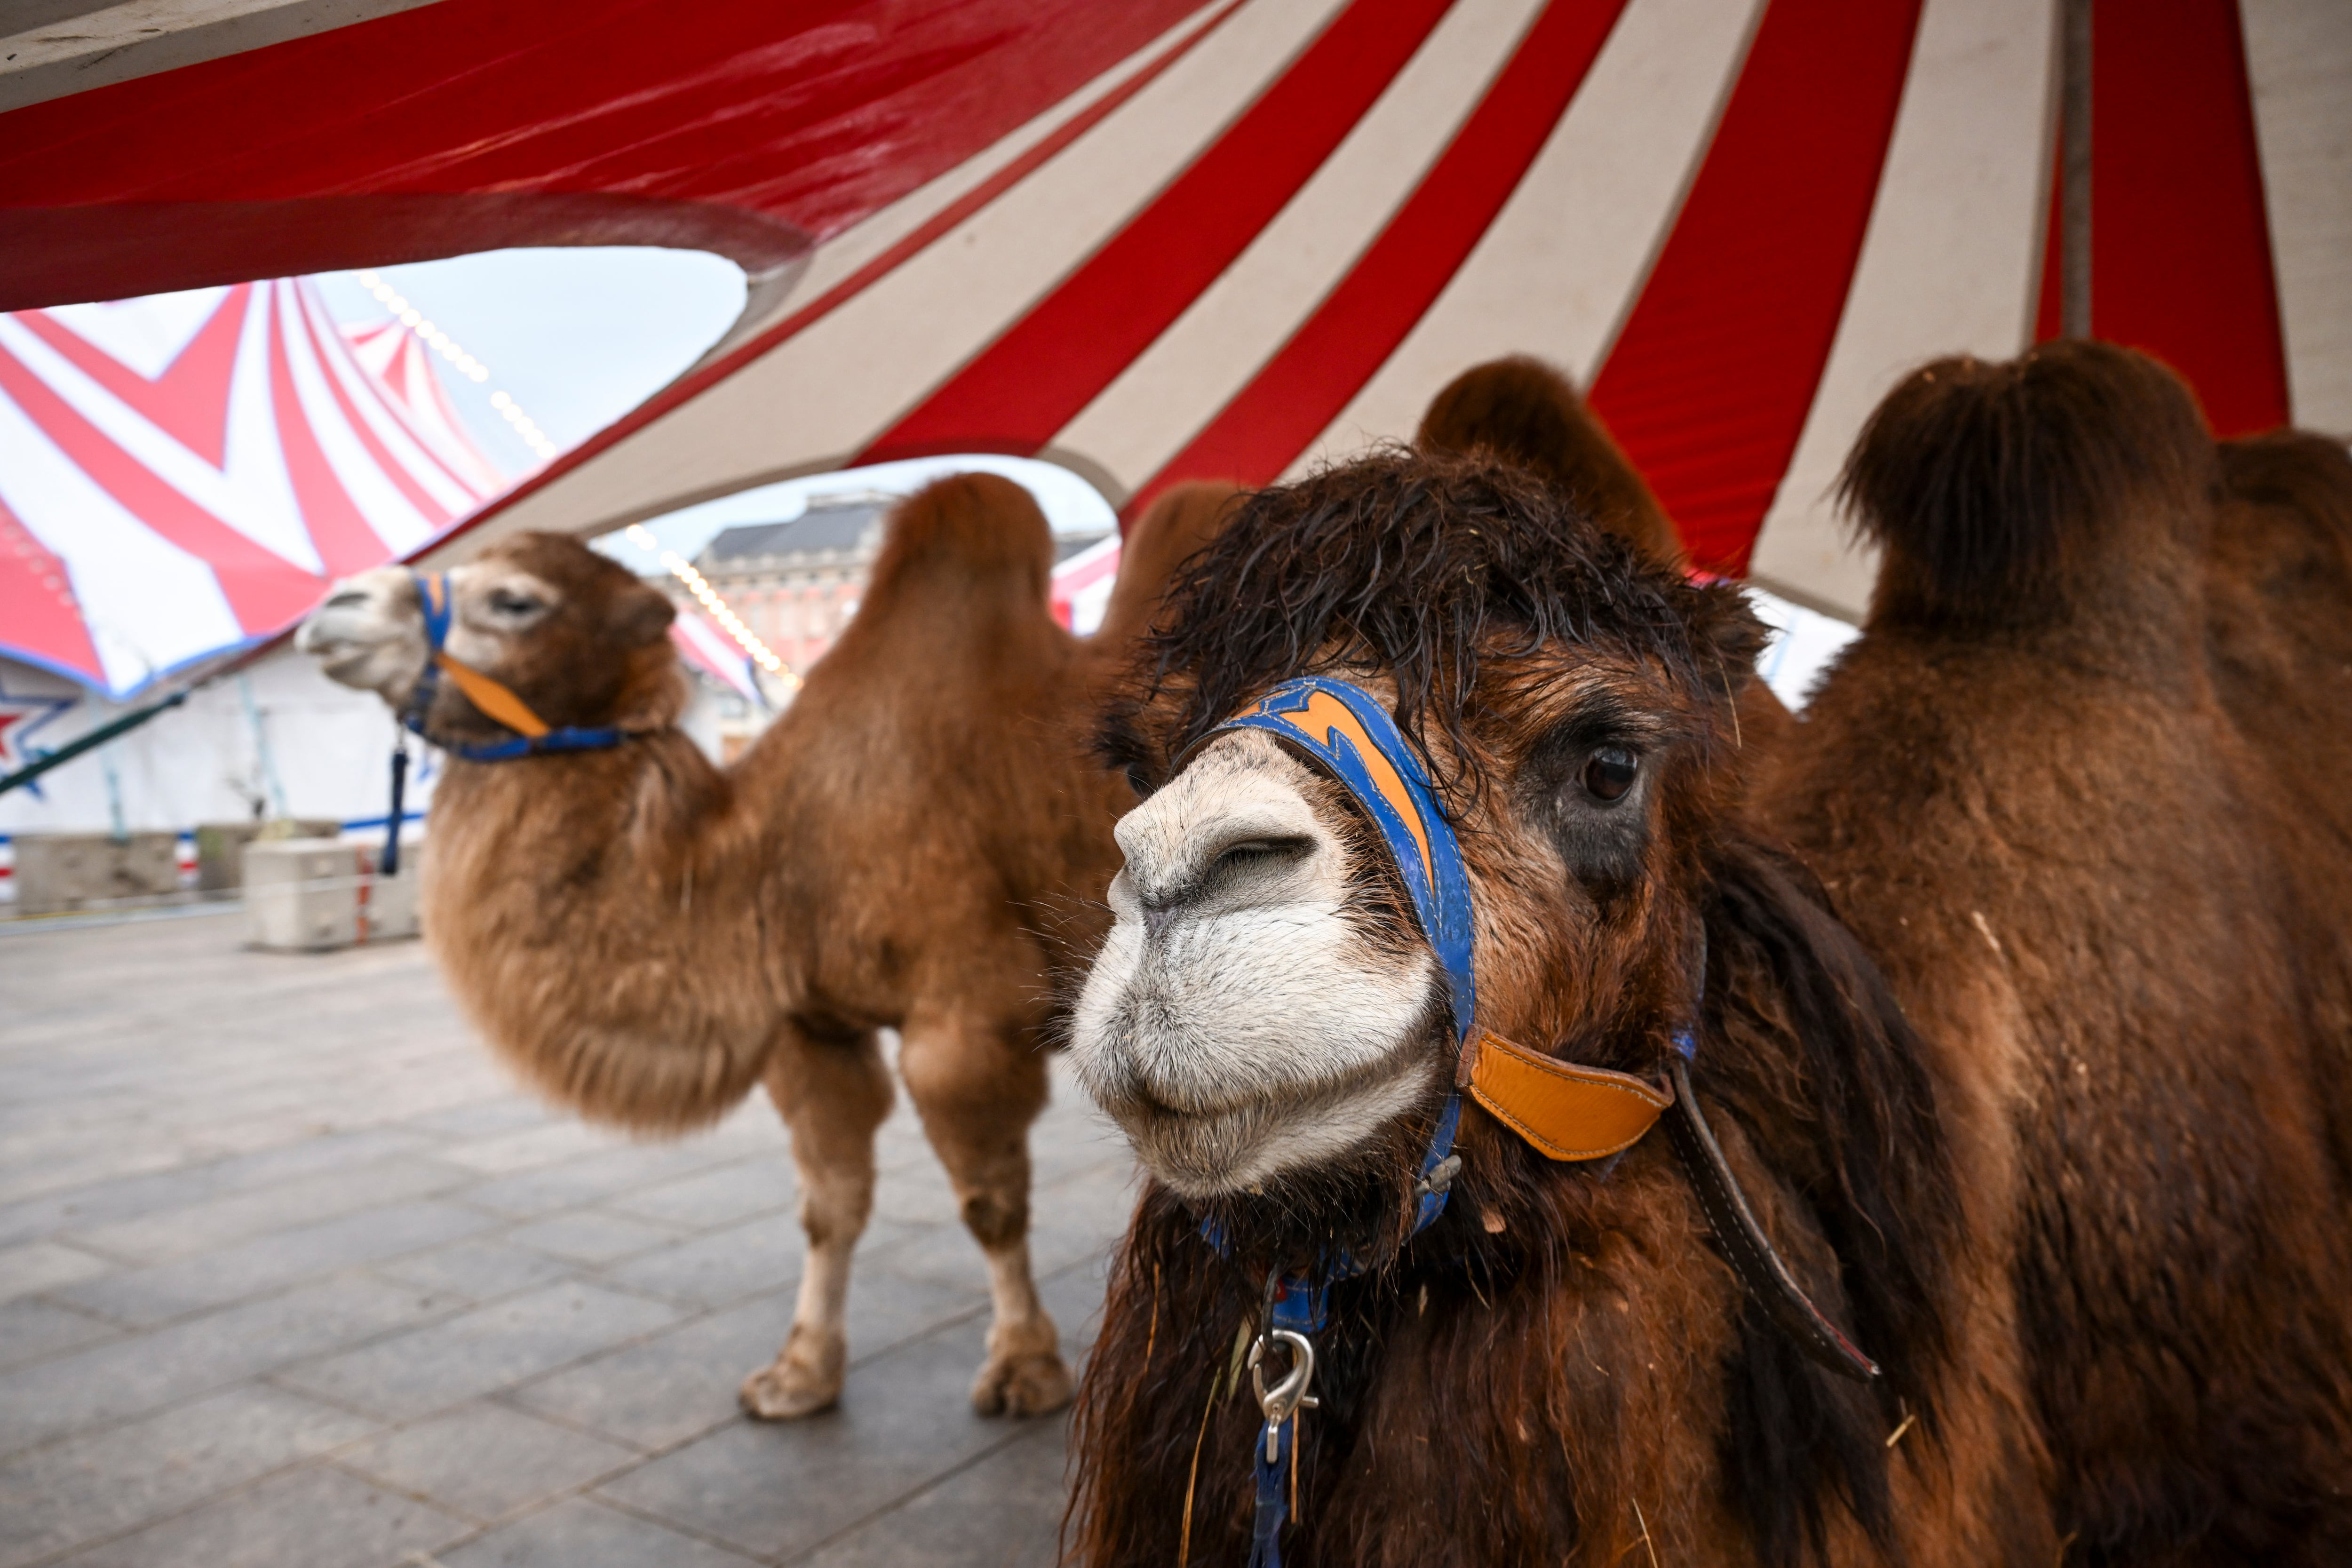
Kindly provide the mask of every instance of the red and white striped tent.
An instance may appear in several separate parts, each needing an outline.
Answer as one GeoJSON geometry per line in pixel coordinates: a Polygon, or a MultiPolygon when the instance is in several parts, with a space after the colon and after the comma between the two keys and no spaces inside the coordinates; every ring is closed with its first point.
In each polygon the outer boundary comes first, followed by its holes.
{"type": "Polygon", "coordinates": [[[670,628],[670,640],[687,664],[753,704],[765,703],[746,652],[706,616],[689,607],[680,606],[670,628]]]}
{"type": "MultiPolygon", "coordinates": [[[[711,356],[646,405],[483,511],[446,551],[518,527],[599,531],[761,481],[887,458],[980,448],[1062,460],[1126,507],[1187,476],[1262,482],[1410,427],[1428,395],[1462,367],[1501,353],[1537,353],[1579,376],[1705,563],[1856,606],[1869,571],[1831,516],[1826,489],[1866,409],[1905,367],[1943,352],[2007,355],[2053,331],[2060,0],[721,0],[685,8],[641,0],[158,0],[5,41],[0,112],[0,307],[539,242],[701,245],[741,261],[754,279],[747,317],[711,356]],[[106,31],[131,11],[152,35],[106,31]]],[[[2352,427],[2352,7],[2338,0],[2093,0],[2092,310],[2097,334],[2150,348],[2189,374],[2225,434],[2283,422],[2352,427]]]]}
{"type": "Polygon", "coordinates": [[[0,651],[121,696],[202,657],[278,632],[310,609],[333,578],[408,554],[472,511],[503,483],[458,426],[415,338],[396,325],[346,336],[306,281],[280,280],[0,316],[0,651]]]}

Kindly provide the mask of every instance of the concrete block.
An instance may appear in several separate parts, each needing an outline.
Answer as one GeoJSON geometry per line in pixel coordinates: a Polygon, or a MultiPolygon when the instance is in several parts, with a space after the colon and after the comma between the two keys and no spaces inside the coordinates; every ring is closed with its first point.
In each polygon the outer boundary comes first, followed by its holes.
{"type": "Polygon", "coordinates": [[[322,951],[352,945],[358,939],[360,857],[356,847],[329,837],[253,841],[243,850],[243,878],[252,942],[262,948],[296,951],[322,951]]]}
{"type": "MultiPolygon", "coordinates": [[[[247,820],[236,822],[200,824],[195,828],[198,891],[210,892],[231,890],[242,886],[243,849],[265,830],[264,823],[247,820]]],[[[335,838],[340,826],[334,819],[294,819],[289,825],[294,831],[280,837],[335,838]]]]}
{"type": "MultiPolygon", "coordinates": [[[[387,878],[373,872],[373,854],[366,847],[329,837],[255,840],[244,846],[242,873],[253,944],[268,950],[325,952],[362,942],[413,937],[419,933],[417,900],[420,875],[415,858],[404,858],[401,875],[387,878]]],[[[412,858],[422,848],[411,846],[412,858]]]]}
{"type": "Polygon", "coordinates": [[[414,857],[421,855],[422,845],[404,846],[401,872],[393,878],[372,872],[360,888],[362,941],[375,942],[415,937],[420,934],[418,910],[419,868],[414,857]]]}
{"type": "Polygon", "coordinates": [[[122,899],[177,893],[179,886],[175,835],[166,832],[131,833],[120,841],[106,834],[20,834],[13,837],[18,913],[27,915],[58,912],[122,899]]]}

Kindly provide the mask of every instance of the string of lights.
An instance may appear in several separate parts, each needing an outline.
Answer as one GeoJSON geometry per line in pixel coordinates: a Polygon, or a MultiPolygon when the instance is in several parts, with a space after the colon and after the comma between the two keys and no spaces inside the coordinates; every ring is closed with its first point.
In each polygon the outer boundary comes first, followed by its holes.
{"type": "MultiPolygon", "coordinates": [[[[372,270],[362,269],[353,275],[376,300],[386,307],[402,325],[446,360],[461,374],[476,384],[486,383],[491,374],[488,366],[467,352],[372,270]]],[[[559,455],[561,448],[530,419],[505,390],[494,388],[489,396],[490,405],[504,418],[536,456],[546,461],[559,455]]]]}
{"type": "Polygon", "coordinates": [[[641,524],[631,524],[625,532],[638,547],[657,554],[663,565],[687,587],[713,620],[762,668],[797,690],[803,681],[739,617],[691,563],[673,552],[663,550],[655,535],[641,524]]]}

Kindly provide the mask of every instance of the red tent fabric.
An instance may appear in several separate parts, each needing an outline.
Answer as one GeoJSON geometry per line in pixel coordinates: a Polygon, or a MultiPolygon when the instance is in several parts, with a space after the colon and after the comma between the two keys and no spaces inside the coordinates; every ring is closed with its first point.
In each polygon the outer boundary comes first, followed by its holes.
{"type": "Polygon", "coordinates": [[[333,579],[414,552],[503,488],[504,481],[459,428],[415,337],[396,324],[347,335],[332,321],[310,283],[283,280],[0,316],[0,650],[121,696],[190,661],[277,632],[309,610],[333,579]]]}
{"type": "MultiPolygon", "coordinates": [[[[2011,354],[2035,337],[2053,156],[2057,0],[993,0],[658,5],[637,0],[445,0],[0,113],[0,306],[526,243],[651,242],[717,248],[754,274],[747,318],[704,365],[478,516],[446,550],[518,526],[601,530],[764,480],[885,457],[982,448],[1064,460],[1127,507],[1188,476],[1260,482],[1409,428],[1425,397],[1465,365],[1500,352],[1537,352],[1582,378],[1706,563],[1857,605],[1868,576],[1824,496],[1866,409],[1901,370],[1937,352],[2011,354]]],[[[2278,420],[2352,426],[2351,214],[2352,10],[2326,0],[2096,0],[2094,326],[2180,365],[2227,432],[2278,420]]]]}

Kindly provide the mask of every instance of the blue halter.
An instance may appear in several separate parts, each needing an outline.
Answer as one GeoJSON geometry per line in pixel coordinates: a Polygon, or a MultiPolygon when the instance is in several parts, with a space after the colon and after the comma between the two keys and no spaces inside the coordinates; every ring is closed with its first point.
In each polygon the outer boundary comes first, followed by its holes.
{"type": "MultiPolygon", "coordinates": [[[[1202,738],[1240,730],[1261,730],[1304,752],[1343,785],[1375,824],[1409,893],[1420,925],[1444,973],[1457,1051],[1466,1042],[1475,1017],[1475,927],[1469,879],[1455,834],[1440,808],[1429,776],[1387,709],[1352,683],[1320,676],[1283,681],[1250,708],[1217,726],[1202,738]]],[[[1268,1340],[1288,1343],[1296,1361],[1270,1404],[1265,1431],[1252,1449],[1256,1491],[1249,1568],[1280,1568],[1279,1535],[1288,1515],[1297,1436],[1296,1410],[1315,1402],[1306,1394],[1314,1358],[1308,1337],[1327,1327],[1330,1285],[1361,1272],[1362,1265],[1343,1250],[1317,1279],[1292,1273],[1273,1280],[1268,1340]]],[[[1461,1111],[1461,1091],[1450,1087],[1420,1166],[1412,1236],[1427,1228],[1444,1212],[1459,1160],[1452,1152],[1461,1111]]],[[[1205,1226],[1211,1243],[1223,1249],[1223,1237],[1205,1226]]]]}
{"type": "MultiPolygon", "coordinates": [[[[1237,730],[1264,730],[1303,752],[1344,785],[1375,825],[1408,890],[1420,925],[1445,973],[1458,1051],[1467,1047],[1475,1016],[1473,906],[1466,866],[1426,773],[1385,707],[1354,684],[1320,676],[1288,679],[1202,739],[1237,730]]],[[[1809,1300],[1758,1223],[1698,1109],[1687,1072],[1697,1045],[1687,1025],[1672,1032],[1668,1134],[1736,1272],[1801,1351],[1835,1373],[1865,1382],[1879,1371],[1809,1300]]],[[[1361,1272],[1363,1266],[1344,1250],[1314,1278],[1291,1273],[1270,1280],[1270,1325],[1250,1358],[1267,1422],[1253,1453],[1257,1493],[1249,1568],[1280,1568],[1279,1535],[1288,1515],[1297,1440],[1296,1412],[1316,1403],[1307,1393],[1314,1371],[1310,1336],[1328,1325],[1329,1287],[1361,1272]],[[1265,1390],[1257,1363],[1269,1342],[1285,1342],[1295,1357],[1290,1373],[1271,1391],[1265,1390]]],[[[1461,1160],[1452,1152],[1463,1099],[1456,1076],[1422,1161],[1412,1234],[1417,1236],[1442,1214],[1461,1160]]],[[[1223,1252],[1226,1239],[1214,1226],[1202,1232],[1223,1252]]],[[[1506,1046],[1489,1035],[1486,1049],[1506,1046]]]]}
{"type": "MultiPolygon", "coordinates": [[[[1278,684],[1250,708],[1213,728],[1202,740],[1236,730],[1262,730],[1305,752],[1347,788],[1377,826],[1411,896],[1419,923],[1444,971],[1457,1048],[1469,1036],[1476,1013],[1473,957],[1475,932],[1469,879],[1455,834],[1441,809],[1426,772],[1386,708],[1353,683],[1322,677],[1302,677],[1278,684]]],[[[1418,1235],[1444,1211],[1454,1169],[1453,1147],[1461,1109],[1460,1090],[1450,1089],[1421,1163],[1412,1234],[1418,1235]]],[[[1273,1327],[1311,1335],[1327,1325],[1328,1285],[1361,1271],[1345,1254],[1320,1281],[1287,1275],[1278,1281],[1272,1309],[1273,1327]]]]}
{"type": "Polygon", "coordinates": [[[414,577],[428,647],[425,665],[401,721],[409,731],[460,759],[490,763],[542,754],[611,749],[640,732],[615,726],[550,728],[526,704],[501,683],[460,663],[444,651],[454,612],[446,573],[415,573],[414,577]],[[437,692],[440,674],[446,666],[478,709],[487,695],[496,706],[512,705],[503,712],[486,712],[486,716],[518,731],[512,740],[484,744],[437,740],[425,729],[425,720],[437,692]]]}

